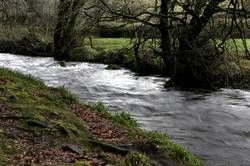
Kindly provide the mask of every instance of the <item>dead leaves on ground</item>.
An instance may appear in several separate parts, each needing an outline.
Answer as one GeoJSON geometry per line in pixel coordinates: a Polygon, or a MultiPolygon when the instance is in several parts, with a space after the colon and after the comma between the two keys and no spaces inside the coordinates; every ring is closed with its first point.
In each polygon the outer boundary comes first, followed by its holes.
{"type": "Polygon", "coordinates": [[[115,143],[119,145],[132,145],[133,143],[129,138],[126,132],[121,128],[117,127],[108,120],[104,118],[101,117],[92,111],[89,110],[85,108],[86,109],[79,107],[75,107],[73,110],[74,113],[80,118],[84,121],[86,122],[86,126],[89,132],[94,135],[100,140],[111,143],[115,143]]]}
{"type": "MultiPolygon", "coordinates": [[[[96,152],[86,153],[84,152],[80,154],[73,152],[69,150],[65,149],[63,145],[56,145],[50,142],[52,138],[46,139],[46,134],[44,137],[29,133],[18,128],[18,119],[10,119],[0,118],[0,129],[8,136],[12,143],[10,145],[17,153],[12,155],[7,156],[7,161],[8,165],[27,164],[45,164],[50,165],[57,164],[70,163],[74,163],[78,161],[87,161],[92,165],[97,166],[106,165],[105,161],[102,158],[101,152],[96,152]]],[[[86,127],[90,133],[100,140],[105,142],[119,144],[124,144],[128,145],[132,143],[123,129],[114,126],[110,121],[103,118],[99,116],[95,113],[87,109],[80,107],[76,107],[78,108],[73,110],[77,117],[86,122],[86,127]]],[[[0,101],[0,112],[1,116],[15,116],[18,110],[14,110],[9,107],[9,105],[0,101]]],[[[120,158],[121,156],[114,154],[110,154],[111,158],[120,158]]]]}
{"type": "MultiPolygon", "coordinates": [[[[21,129],[19,126],[20,125],[19,120],[21,119],[9,119],[5,117],[16,116],[21,110],[11,108],[11,104],[3,100],[0,100],[0,134],[5,134],[7,137],[3,139],[9,139],[3,143],[0,142],[0,153],[1,151],[1,146],[8,146],[14,149],[15,153],[13,154],[8,154],[6,158],[8,165],[27,164],[44,164],[48,165],[68,163],[74,163],[78,161],[87,161],[92,165],[97,166],[106,165],[101,154],[102,152],[94,149],[90,152],[77,153],[70,150],[65,149],[64,145],[56,144],[51,143],[51,139],[56,139],[51,136],[46,139],[47,136],[37,135],[21,129]],[[8,145],[3,145],[7,143],[5,142],[9,142],[8,145]]],[[[84,121],[86,125],[86,129],[94,136],[99,140],[105,142],[112,144],[123,145],[132,145],[133,143],[129,137],[124,129],[116,126],[109,120],[104,118],[100,116],[96,113],[89,110],[81,106],[77,105],[78,106],[69,106],[70,108],[73,107],[72,111],[79,119],[84,121]]],[[[7,80],[0,78],[0,97],[4,97],[5,93],[5,89],[1,87],[1,85],[5,85],[7,82],[7,80]]],[[[110,153],[105,153],[107,158],[107,155],[115,160],[121,160],[121,157],[122,156],[110,153]]],[[[54,120],[60,118],[51,114],[44,113],[44,116],[50,119],[54,120]]],[[[39,97],[43,93],[40,90],[31,96],[39,97]]]]}
{"type": "Polygon", "coordinates": [[[13,164],[33,164],[31,163],[40,164],[44,164],[48,165],[57,164],[70,163],[74,163],[78,161],[84,161],[88,162],[93,165],[99,166],[104,164],[105,163],[101,160],[96,157],[98,156],[90,156],[86,154],[80,154],[65,150],[63,147],[59,146],[52,146],[47,144],[47,142],[35,142],[31,140],[28,138],[23,138],[15,140],[15,146],[19,152],[18,154],[10,158],[9,157],[9,162],[13,164]]]}

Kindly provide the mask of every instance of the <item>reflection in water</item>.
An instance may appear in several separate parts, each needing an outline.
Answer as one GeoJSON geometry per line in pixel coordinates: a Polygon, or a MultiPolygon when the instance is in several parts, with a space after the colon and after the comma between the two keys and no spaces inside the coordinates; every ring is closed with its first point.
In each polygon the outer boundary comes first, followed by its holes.
{"type": "Polygon", "coordinates": [[[61,67],[51,58],[39,58],[25,57],[7,54],[0,54],[0,65],[32,75],[43,80],[48,86],[64,86],[80,97],[83,101],[95,102],[100,100],[110,107],[111,111],[126,111],[132,114],[143,128],[149,130],[153,129],[162,132],[167,133],[173,138],[175,142],[181,144],[190,151],[204,159],[208,165],[216,166],[223,165],[235,166],[240,165],[250,165],[250,91],[223,89],[219,92],[200,94],[189,92],[174,90],[165,90],[163,87],[166,79],[159,77],[139,77],[127,70],[105,70],[106,65],[85,63],[67,63],[67,67],[61,67]]]}

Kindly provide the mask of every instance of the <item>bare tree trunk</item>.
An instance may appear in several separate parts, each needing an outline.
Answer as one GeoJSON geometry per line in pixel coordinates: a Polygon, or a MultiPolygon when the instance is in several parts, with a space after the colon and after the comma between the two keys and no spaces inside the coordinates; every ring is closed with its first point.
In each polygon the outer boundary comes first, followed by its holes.
{"type": "Polygon", "coordinates": [[[54,37],[54,48],[55,58],[58,60],[69,60],[69,51],[74,47],[75,43],[75,35],[74,30],[76,21],[80,11],[81,6],[83,5],[83,1],[79,0],[60,0],[60,3],[58,9],[58,16],[57,20],[58,20],[55,28],[54,37]]]}
{"type": "Polygon", "coordinates": [[[170,33],[168,29],[169,23],[169,19],[163,16],[167,16],[169,14],[169,10],[170,0],[161,0],[161,9],[160,14],[164,17],[161,17],[160,22],[159,28],[161,35],[161,47],[160,45],[162,52],[162,57],[167,69],[167,72],[171,72],[170,71],[173,66],[172,65],[172,61],[173,61],[171,57],[171,42],[170,33]]]}

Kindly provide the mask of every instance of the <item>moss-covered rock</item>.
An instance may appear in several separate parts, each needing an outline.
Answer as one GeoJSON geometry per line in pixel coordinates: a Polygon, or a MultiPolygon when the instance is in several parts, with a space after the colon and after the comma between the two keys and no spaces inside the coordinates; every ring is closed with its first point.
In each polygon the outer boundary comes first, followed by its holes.
{"type": "Polygon", "coordinates": [[[118,65],[114,64],[109,64],[106,68],[106,69],[111,70],[118,70],[122,68],[118,65]]]}

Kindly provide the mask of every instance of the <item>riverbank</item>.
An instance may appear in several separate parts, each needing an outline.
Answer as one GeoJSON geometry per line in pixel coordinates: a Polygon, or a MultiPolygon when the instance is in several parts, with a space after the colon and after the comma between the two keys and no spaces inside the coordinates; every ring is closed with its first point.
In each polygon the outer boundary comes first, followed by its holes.
{"type": "MultiPolygon", "coordinates": [[[[70,55],[72,61],[80,62],[103,63],[109,65],[107,69],[119,69],[120,67],[124,67],[133,71],[141,75],[159,75],[173,78],[168,82],[166,83],[166,87],[174,87],[192,91],[197,89],[203,91],[203,89],[213,91],[221,88],[250,89],[250,61],[248,56],[246,56],[245,48],[241,39],[229,40],[226,43],[227,47],[227,51],[222,55],[213,52],[213,47],[197,48],[195,50],[188,52],[182,52],[176,54],[176,57],[182,57],[181,59],[176,59],[175,75],[170,75],[166,68],[162,59],[157,53],[157,52],[150,47],[154,46],[156,49],[159,45],[159,41],[156,39],[147,41],[138,52],[137,56],[135,55],[135,51],[128,49],[133,47],[133,40],[126,38],[94,38],[84,40],[83,47],[74,48],[71,52],[70,55]],[[185,59],[181,56],[185,54],[185,59]]],[[[250,48],[250,40],[246,40],[246,46],[250,48]]]]}
{"type": "MultiPolygon", "coordinates": [[[[227,40],[227,50],[228,52],[218,58],[216,53],[214,57],[209,55],[203,55],[212,50],[204,51],[203,49],[201,56],[195,56],[195,60],[190,57],[189,56],[193,57],[193,53],[187,56],[187,53],[181,53],[181,55],[186,55],[186,62],[178,61],[174,77],[170,75],[166,68],[162,59],[157,53],[157,50],[151,49],[153,45],[156,49],[159,45],[159,41],[156,39],[147,41],[142,47],[136,56],[134,49],[133,51],[133,42],[128,38],[100,38],[95,37],[91,38],[87,38],[81,43],[79,47],[73,48],[70,52],[70,61],[81,62],[102,63],[108,65],[107,69],[114,70],[122,68],[126,68],[140,75],[159,75],[172,78],[170,82],[166,83],[166,87],[172,87],[181,88],[187,90],[200,89],[217,90],[221,88],[250,89],[250,60],[245,54],[245,48],[240,39],[233,41],[227,40]]],[[[30,35],[17,42],[11,43],[2,42],[0,49],[0,51],[32,56],[49,56],[53,57],[53,47],[50,39],[43,39],[37,35],[30,35]]],[[[250,47],[250,40],[246,40],[246,46],[250,47]]],[[[201,53],[197,49],[198,55],[201,53]]]]}
{"type": "Polygon", "coordinates": [[[117,69],[123,67],[131,70],[141,75],[158,75],[167,76],[165,72],[166,70],[164,63],[161,57],[155,54],[156,50],[149,48],[154,45],[158,45],[159,43],[157,39],[149,40],[143,44],[136,55],[134,48],[133,50],[134,44],[134,39],[126,38],[100,38],[92,37],[94,38],[85,39],[82,47],[75,48],[71,50],[70,56],[72,61],[88,62],[97,63],[101,63],[109,65],[108,69],[117,69]]]}
{"type": "Polygon", "coordinates": [[[27,35],[20,37],[17,39],[5,39],[7,38],[1,39],[0,37],[0,52],[3,53],[10,53],[15,54],[32,56],[47,57],[52,57],[54,56],[53,45],[52,40],[47,37],[45,36],[47,35],[42,36],[42,34],[36,34],[28,33],[27,35]]]}
{"type": "Polygon", "coordinates": [[[76,98],[63,88],[51,88],[47,87],[41,82],[30,77],[15,73],[5,69],[0,69],[0,110],[1,114],[0,119],[0,165],[13,164],[29,164],[33,163],[38,164],[46,164],[51,165],[72,163],[86,165],[99,165],[103,164],[124,165],[188,165],[192,166],[199,165],[203,165],[203,163],[181,147],[172,143],[167,137],[154,132],[146,132],[140,129],[135,121],[126,114],[121,114],[111,115],[105,107],[100,103],[90,106],[80,103],[76,98]]]}

